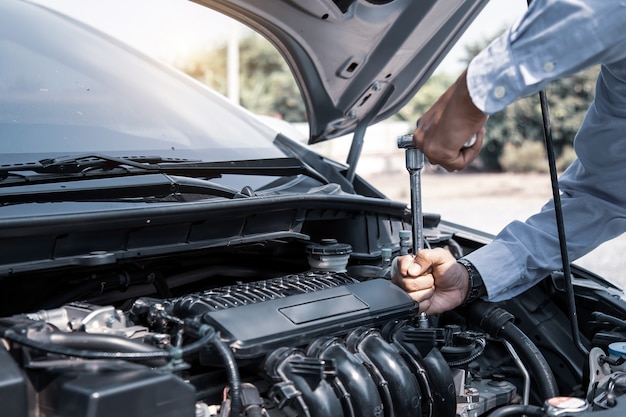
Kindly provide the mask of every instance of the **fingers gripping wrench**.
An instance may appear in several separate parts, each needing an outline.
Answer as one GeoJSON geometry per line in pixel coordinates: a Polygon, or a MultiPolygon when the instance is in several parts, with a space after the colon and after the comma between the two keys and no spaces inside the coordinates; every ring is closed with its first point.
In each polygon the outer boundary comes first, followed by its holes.
{"type": "Polygon", "coordinates": [[[397,146],[401,149],[405,149],[405,156],[406,168],[409,173],[410,179],[411,208],[412,222],[412,251],[414,256],[417,255],[418,251],[423,248],[423,232],[421,186],[421,171],[424,165],[424,154],[414,145],[412,133],[398,137],[397,146]]]}

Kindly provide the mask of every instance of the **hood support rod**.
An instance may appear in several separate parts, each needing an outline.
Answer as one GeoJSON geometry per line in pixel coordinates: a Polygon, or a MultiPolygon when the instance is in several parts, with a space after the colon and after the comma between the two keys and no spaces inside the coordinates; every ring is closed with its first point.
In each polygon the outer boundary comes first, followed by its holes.
{"type": "Polygon", "coordinates": [[[364,142],[364,137],[368,124],[364,119],[357,126],[354,132],[352,141],[348,156],[346,161],[348,168],[345,175],[347,180],[351,183],[353,183],[356,173],[356,167],[361,154],[364,142]]]}
{"type": "Polygon", "coordinates": [[[353,138],[346,162],[348,166],[345,176],[350,183],[353,183],[356,173],[356,167],[362,151],[365,133],[371,121],[377,116],[379,112],[387,102],[395,89],[393,85],[390,85],[382,94],[382,95],[374,107],[358,122],[353,135],[353,138]]]}
{"type": "Polygon", "coordinates": [[[555,155],[546,95],[545,90],[539,92],[543,122],[544,136],[551,180],[553,200],[555,211],[556,220],[564,278],[568,311],[570,316],[572,337],[574,342],[577,347],[584,355],[588,355],[589,352],[582,342],[580,336],[576,307],[575,295],[572,280],[571,270],[567,247],[562,206],[560,195],[555,159],[555,155]]]}

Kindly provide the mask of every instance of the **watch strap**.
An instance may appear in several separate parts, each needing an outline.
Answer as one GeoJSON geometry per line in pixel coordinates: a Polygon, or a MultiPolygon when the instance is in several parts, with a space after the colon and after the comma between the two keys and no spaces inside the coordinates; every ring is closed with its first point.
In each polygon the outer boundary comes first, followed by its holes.
{"type": "Polygon", "coordinates": [[[465,300],[462,305],[465,305],[474,301],[486,295],[487,294],[485,285],[481,276],[479,272],[471,262],[463,258],[461,258],[456,261],[460,264],[465,268],[468,273],[469,279],[469,289],[465,300]]]}

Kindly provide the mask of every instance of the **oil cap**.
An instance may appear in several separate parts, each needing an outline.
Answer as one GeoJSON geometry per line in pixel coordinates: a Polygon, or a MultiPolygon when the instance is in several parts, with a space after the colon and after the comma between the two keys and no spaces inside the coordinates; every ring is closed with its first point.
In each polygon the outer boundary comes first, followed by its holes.
{"type": "Polygon", "coordinates": [[[575,397],[566,397],[560,396],[558,397],[552,397],[545,401],[544,405],[545,411],[545,415],[551,417],[556,417],[565,414],[571,415],[572,414],[581,413],[589,409],[589,404],[586,400],[575,397]]]}
{"type": "Polygon", "coordinates": [[[323,239],[318,243],[313,243],[306,246],[305,251],[308,256],[308,262],[312,269],[336,272],[345,272],[352,249],[351,245],[344,243],[338,243],[336,239],[323,239]]]}

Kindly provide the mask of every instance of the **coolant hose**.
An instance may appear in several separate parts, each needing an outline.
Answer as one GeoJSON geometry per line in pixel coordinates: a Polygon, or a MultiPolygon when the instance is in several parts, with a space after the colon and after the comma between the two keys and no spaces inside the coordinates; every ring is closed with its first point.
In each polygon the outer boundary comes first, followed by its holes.
{"type": "Polygon", "coordinates": [[[523,416],[534,417],[542,417],[545,415],[544,411],[541,407],[530,405],[510,405],[501,407],[490,413],[488,417],[519,417],[523,416]]]}
{"type": "Polygon", "coordinates": [[[502,326],[501,337],[507,341],[514,347],[523,363],[527,364],[530,373],[534,376],[538,387],[544,398],[551,398],[559,395],[557,383],[550,367],[545,358],[534,343],[516,326],[511,321],[502,326]]]}
{"type": "Polygon", "coordinates": [[[214,346],[221,357],[224,363],[228,381],[230,386],[231,408],[229,416],[233,417],[238,417],[241,410],[241,382],[239,372],[233,353],[227,344],[218,337],[215,337],[212,341],[212,345],[214,346]]]}
{"type": "Polygon", "coordinates": [[[531,374],[536,382],[543,399],[558,396],[558,387],[553,373],[545,358],[534,343],[513,323],[513,315],[503,309],[492,304],[478,301],[471,304],[467,307],[471,319],[492,336],[496,338],[502,338],[511,344],[518,354],[523,362],[527,365],[531,374]]]}

